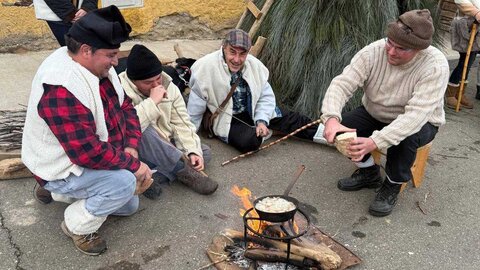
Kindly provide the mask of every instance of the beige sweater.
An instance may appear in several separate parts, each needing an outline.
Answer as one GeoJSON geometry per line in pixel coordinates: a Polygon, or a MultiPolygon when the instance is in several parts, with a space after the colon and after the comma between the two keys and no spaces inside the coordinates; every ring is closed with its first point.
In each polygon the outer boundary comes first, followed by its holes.
{"type": "Polygon", "coordinates": [[[385,41],[381,39],[365,47],[355,55],[348,66],[344,69],[342,73],[333,79],[324,98],[322,106],[322,117],[324,124],[329,117],[336,117],[341,121],[341,111],[345,104],[360,86],[364,91],[362,102],[368,112],[376,119],[389,125],[378,131],[374,131],[371,137],[379,149],[385,149],[393,145],[397,145],[407,137],[419,131],[423,125],[429,122],[437,127],[445,124],[445,116],[443,108],[443,97],[449,77],[449,67],[445,56],[437,49],[431,46],[425,50],[421,50],[410,62],[400,66],[393,66],[388,63],[385,49],[385,41]]]}
{"type": "Polygon", "coordinates": [[[173,139],[177,148],[186,154],[194,153],[199,156],[203,157],[203,153],[201,149],[201,144],[199,136],[195,132],[196,130],[187,113],[185,103],[181,94],[177,86],[171,82],[172,80],[166,73],[162,72],[163,85],[167,92],[167,97],[163,99],[157,106],[150,97],[149,98],[140,93],[137,88],[127,76],[126,72],[122,72],[119,76],[123,87],[127,95],[131,98],[139,117],[142,132],[151,124],[163,138],[173,139]]]}

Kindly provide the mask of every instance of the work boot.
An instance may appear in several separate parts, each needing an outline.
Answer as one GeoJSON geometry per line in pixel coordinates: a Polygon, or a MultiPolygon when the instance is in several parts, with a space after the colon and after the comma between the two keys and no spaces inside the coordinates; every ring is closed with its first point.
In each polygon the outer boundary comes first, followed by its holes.
{"type": "Polygon", "coordinates": [[[71,238],[76,248],[83,253],[88,255],[95,256],[100,254],[104,252],[107,248],[106,243],[96,232],[84,235],[77,235],[72,233],[67,227],[64,220],[61,224],[62,231],[71,238]]]}
{"type": "Polygon", "coordinates": [[[478,85],[476,86],[477,90],[475,98],[478,100],[480,100],[480,85],[478,85]]]}
{"type": "Polygon", "coordinates": [[[450,82],[447,86],[447,88],[445,94],[445,103],[447,107],[454,109],[456,108],[456,105],[458,101],[456,97],[458,94],[459,86],[457,86],[451,85],[450,82]]]}
{"type": "Polygon", "coordinates": [[[389,215],[392,211],[397,201],[397,197],[400,192],[401,184],[394,184],[389,182],[388,179],[385,179],[384,183],[380,189],[377,192],[376,196],[374,200],[371,204],[369,208],[369,213],[373,216],[381,217],[389,215]]]}
{"type": "Polygon", "coordinates": [[[355,191],[359,190],[363,188],[377,188],[381,186],[382,182],[382,178],[380,172],[380,166],[375,164],[375,165],[365,168],[358,168],[350,177],[344,178],[338,181],[337,187],[341,190],[346,191],[355,191]]]}
{"type": "Polygon", "coordinates": [[[47,204],[51,203],[53,199],[51,195],[50,191],[49,191],[42,187],[37,183],[36,183],[34,188],[33,195],[36,200],[42,204],[47,204]]]}
{"type": "Polygon", "coordinates": [[[190,188],[194,191],[200,194],[207,195],[214,193],[218,187],[218,183],[208,177],[197,171],[186,161],[184,168],[179,171],[176,175],[178,180],[185,185],[190,188]]]}
{"type": "MultiPolygon", "coordinates": [[[[446,99],[446,103],[447,107],[454,109],[456,108],[456,105],[458,101],[460,85],[456,85],[456,86],[449,83],[447,86],[446,95],[445,93],[446,99]]],[[[472,109],[473,107],[473,103],[470,99],[466,97],[464,93],[463,92],[462,97],[460,103],[461,107],[468,109],[472,109]]],[[[467,83],[464,83],[464,92],[467,87],[467,83]]]]}
{"type": "Polygon", "coordinates": [[[157,177],[153,177],[152,175],[153,182],[148,189],[143,192],[143,195],[149,199],[154,200],[158,199],[160,196],[162,192],[161,186],[160,183],[161,180],[157,177]]]}

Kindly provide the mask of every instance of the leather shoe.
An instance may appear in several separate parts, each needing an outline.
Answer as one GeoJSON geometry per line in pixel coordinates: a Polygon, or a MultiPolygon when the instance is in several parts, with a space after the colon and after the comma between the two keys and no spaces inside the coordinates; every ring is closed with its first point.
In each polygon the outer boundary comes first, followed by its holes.
{"type": "Polygon", "coordinates": [[[397,201],[397,197],[400,192],[401,186],[400,184],[396,184],[390,183],[386,178],[382,186],[377,192],[376,196],[374,200],[371,204],[369,208],[369,213],[373,216],[381,217],[389,215],[392,211],[397,201]]]}
{"type": "Polygon", "coordinates": [[[53,200],[50,191],[49,191],[42,187],[37,183],[34,188],[33,195],[36,200],[42,204],[48,204],[52,202],[53,200]]]}
{"type": "Polygon", "coordinates": [[[344,178],[338,181],[337,187],[341,190],[346,191],[355,191],[359,190],[363,188],[377,188],[381,186],[382,182],[382,178],[380,172],[380,165],[374,165],[366,168],[358,168],[350,177],[344,178]]]}

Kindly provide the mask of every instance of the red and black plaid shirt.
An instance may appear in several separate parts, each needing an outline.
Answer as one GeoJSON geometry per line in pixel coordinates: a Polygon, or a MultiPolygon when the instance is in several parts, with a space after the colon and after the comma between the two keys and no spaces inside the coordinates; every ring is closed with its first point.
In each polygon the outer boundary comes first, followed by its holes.
{"type": "MultiPolygon", "coordinates": [[[[62,86],[44,84],[44,92],[37,108],[39,115],[46,123],[59,141],[72,163],[82,167],[101,170],[109,170],[126,169],[132,172],[137,171],[140,165],[140,161],[123,150],[127,147],[137,148],[141,135],[140,124],[131,100],[126,94],[123,103],[120,107],[118,96],[109,79],[105,78],[100,81],[100,92],[108,134],[108,142],[101,141],[96,133],[96,126],[92,112],[79,101],[75,96],[62,86]]],[[[36,180],[43,186],[46,182],[35,175],[36,180]]]]}

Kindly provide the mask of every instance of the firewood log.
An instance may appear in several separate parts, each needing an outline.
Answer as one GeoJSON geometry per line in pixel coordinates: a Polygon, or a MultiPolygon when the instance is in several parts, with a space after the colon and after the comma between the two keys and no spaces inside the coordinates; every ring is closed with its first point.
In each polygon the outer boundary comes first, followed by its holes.
{"type": "Polygon", "coordinates": [[[30,171],[25,166],[22,162],[20,158],[14,158],[10,159],[5,159],[0,161],[0,180],[12,179],[21,178],[31,177],[32,175],[30,171]]]}
{"type": "MultiPolygon", "coordinates": [[[[262,261],[269,262],[282,262],[287,263],[287,253],[283,251],[272,250],[270,249],[252,248],[245,251],[244,256],[249,259],[262,261]]],[[[290,254],[289,258],[288,263],[302,268],[309,267],[320,267],[320,265],[315,261],[311,259],[307,258],[294,254],[290,254]]]]}
{"type": "MultiPolygon", "coordinates": [[[[293,244],[292,243],[290,249],[291,253],[315,260],[320,264],[322,268],[327,270],[332,269],[338,269],[342,262],[340,256],[334,252],[330,252],[326,253],[308,248],[303,247],[293,244]]],[[[273,247],[283,251],[287,251],[287,244],[283,242],[254,236],[249,236],[248,241],[254,242],[261,245],[273,247]]],[[[235,230],[228,229],[224,232],[226,236],[234,239],[243,239],[244,235],[243,233],[235,230]]]]}

